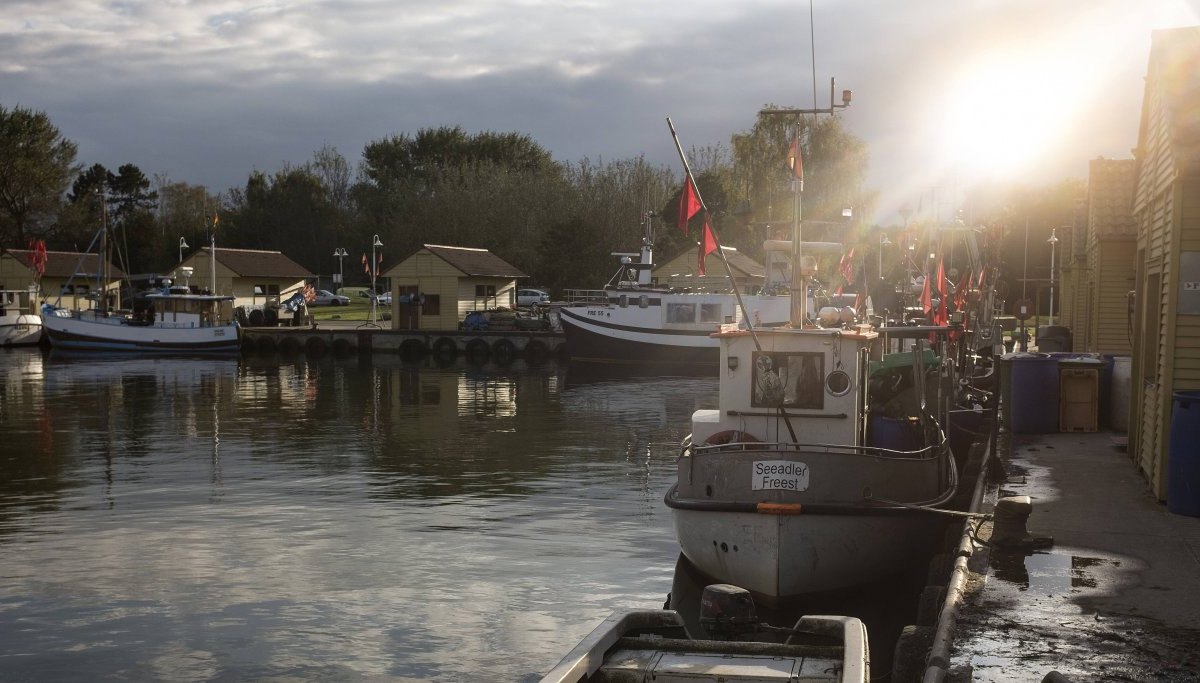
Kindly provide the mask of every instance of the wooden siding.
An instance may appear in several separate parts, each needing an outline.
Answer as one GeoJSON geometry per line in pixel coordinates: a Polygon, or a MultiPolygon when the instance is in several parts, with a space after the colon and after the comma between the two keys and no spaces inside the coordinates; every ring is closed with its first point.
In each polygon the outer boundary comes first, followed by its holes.
{"type": "Polygon", "coordinates": [[[1131,354],[1132,348],[1128,292],[1134,288],[1136,244],[1128,240],[1101,240],[1095,246],[1095,271],[1093,297],[1095,315],[1090,325],[1090,351],[1101,353],[1124,355],[1131,354]]]}
{"type": "Polygon", "coordinates": [[[446,260],[426,249],[421,249],[383,274],[391,280],[393,328],[399,330],[397,316],[400,295],[411,287],[426,295],[434,294],[439,297],[439,315],[420,315],[419,330],[455,330],[469,312],[498,307],[514,307],[516,302],[516,281],[512,278],[469,277],[446,260]],[[475,295],[476,285],[492,285],[496,291],[495,299],[477,299],[475,295]]]}
{"type": "MultiPolygon", "coordinates": [[[[1200,315],[1179,313],[1173,304],[1174,342],[1172,391],[1179,391],[1200,389],[1200,315]]],[[[1179,255],[1185,252],[1200,252],[1200,177],[1188,176],[1180,180],[1178,227],[1179,245],[1175,252],[1174,263],[1179,264],[1179,255]]],[[[1180,282],[1168,282],[1172,296],[1178,296],[1180,282]]]]}

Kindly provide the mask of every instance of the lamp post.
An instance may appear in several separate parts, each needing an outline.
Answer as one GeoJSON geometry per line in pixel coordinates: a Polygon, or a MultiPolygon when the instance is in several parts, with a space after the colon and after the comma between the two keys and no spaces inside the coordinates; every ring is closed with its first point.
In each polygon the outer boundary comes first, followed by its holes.
{"type": "Polygon", "coordinates": [[[1056,246],[1059,240],[1056,236],[1056,230],[1052,228],[1052,233],[1048,241],[1051,246],[1050,285],[1049,320],[1049,325],[1053,325],[1054,307],[1055,264],[1055,256],[1056,246]]]}
{"type": "Polygon", "coordinates": [[[189,246],[186,242],[184,237],[182,235],[179,240],[179,262],[182,263],[182,254],[183,250],[189,248],[189,246]]]}
{"type": "Polygon", "coordinates": [[[882,266],[882,259],[883,247],[892,245],[886,233],[882,232],[881,231],[879,240],[878,261],[878,272],[880,280],[884,280],[884,272],[882,266]]]}
{"type": "Polygon", "coordinates": [[[377,302],[378,294],[376,290],[376,278],[378,265],[376,259],[376,248],[384,246],[379,238],[378,234],[373,235],[371,266],[370,270],[371,274],[371,322],[376,324],[377,318],[377,302]]]}
{"type": "Polygon", "coordinates": [[[343,277],[343,258],[348,256],[348,252],[343,248],[338,247],[332,255],[338,259],[339,263],[339,271],[337,275],[335,284],[338,285],[344,286],[343,277]]]}

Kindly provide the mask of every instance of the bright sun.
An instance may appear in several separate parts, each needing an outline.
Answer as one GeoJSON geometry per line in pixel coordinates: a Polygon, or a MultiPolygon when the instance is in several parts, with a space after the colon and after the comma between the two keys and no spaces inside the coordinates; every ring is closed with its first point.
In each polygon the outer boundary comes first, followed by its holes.
{"type": "Polygon", "coordinates": [[[1074,114],[1064,103],[1073,101],[1072,93],[1065,93],[1064,89],[1078,88],[1080,75],[1062,62],[1035,62],[1027,58],[1020,60],[1011,59],[976,65],[968,70],[960,82],[947,89],[949,100],[943,109],[944,119],[940,132],[945,160],[949,167],[973,171],[987,175],[1006,175],[1032,162],[1055,135],[1062,133],[1074,114]]]}
{"type": "Polygon", "coordinates": [[[1096,42],[1093,36],[1061,34],[1058,41],[1041,43],[1041,49],[1007,50],[964,65],[956,82],[949,83],[944,91],[946,99],[939,111],[940,127],[933,133],[942,143],[942,161],[951,169],[977,176],[1008,176],[1032,168],[1074,126],[1088,124],[1079,120],[1084,105],[1102,85],[1104,66],[1083,47],[1096,42]]]}

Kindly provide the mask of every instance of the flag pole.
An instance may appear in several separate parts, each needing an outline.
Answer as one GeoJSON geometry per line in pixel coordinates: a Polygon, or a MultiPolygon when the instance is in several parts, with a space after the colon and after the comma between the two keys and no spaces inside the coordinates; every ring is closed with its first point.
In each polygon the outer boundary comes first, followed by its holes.
{"type": "MultiPolygon", "coordinates": [[[[757,350],[761,351],[762,347],[756,334],[752,318],[743,300],[730,264],[720,242],[719,236],[716,231],[707,220],[708,210],[696,184],[686,157],[683,151],[671,118],[666,117],[673,141],[682,163],[685,171],[685,182],[690,183],[703,210],[706,215],[706,222],[716,244],[717,251],[724,265],[739,308],[742,312],[743,318],[747,329],[750,333],[757,350]]],[[[703,235],[701,249],[703,249],[703,235]]]]}

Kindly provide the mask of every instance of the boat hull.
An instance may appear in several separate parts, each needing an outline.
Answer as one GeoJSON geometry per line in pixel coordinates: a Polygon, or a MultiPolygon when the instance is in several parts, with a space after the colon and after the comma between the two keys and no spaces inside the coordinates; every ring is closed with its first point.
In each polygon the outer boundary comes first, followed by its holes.
{"type": "MultiPolygon", "coordinates": [[[[741,314],[735,298],[727,294],[659,294],[652,295],[624,294],[627,305],[613,304],[571,305],[559,309],[558,314],[566,339],[566,347],[572,362],[596,364],[624,364],[711,372],[716,370],[720,357],[720,342],[712,336],[724,322],[741,321],[741,314]],[[647,306],[638,305],[639,299],[646,299],[647,306]],[[673,318],[683,311],[683,320],[673,318]],[[704,318],[713,322],[697,322],[704,318]]],[[[788,320],[790,298],[776,296],[744,297],[746,308],[754,313],[756,327],[780,325],[788,320]]]]}
{"type": "Polygon", "coordinates": [[[910,454],[866,448],[819,446],[781,449],[754,443],[689,449],[680,459],[677,483],[666,496],[666,504],[672,509],[676,534],[683,554],[698,569],[716,580],[743,587],[767,598],[782,598],[843,588],[874,581],[925,560],[944,529],[943,517],[895,504],[928,505],[941,504],[953,492],[947,482],[948,449],[945,445],[910,454]]]}
{"type": "Polygon", "coordinates": [[[0,317],[0,346],[14,346],[35,345],[39,343],[42,337],[43,329],[41,317],[33,314],[21,314],[19,315],[8,315],[0,317]]]}
{"type": "Polygon", "coordinates": [[[91,320],[54,315],[45,317],[44,330],[53,347],[69,350],[110,351],[156,353],[193,353],[216,354],[238,353],[240,349],[239,328],[233,323],[222,325],[198,327],[172,327],[156,325],[130,325],[117,318],[99,318],[91,320]]]}

